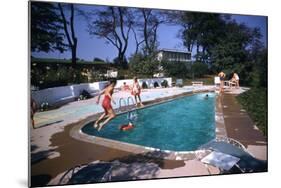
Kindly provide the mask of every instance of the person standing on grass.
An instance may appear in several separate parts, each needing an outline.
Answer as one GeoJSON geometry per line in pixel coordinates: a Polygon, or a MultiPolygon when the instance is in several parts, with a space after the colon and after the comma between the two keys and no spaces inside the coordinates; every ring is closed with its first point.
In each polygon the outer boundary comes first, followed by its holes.
{"type": "Polygon", "coordinates": [[[99,132],[109,121],[111,121],[114,117],[115,119],[116,115],[112,107],[111,103],[112,101],[115,105],[116,104],[112,97],[114,90],[115,85],[116,87],[116,80],[111,80],[109,85],[103,90],[99,93],[97,100],[97,104],[99,104],[100,97],[103,93],[104,94],[104,98],[102,104],[102,106],[104,110],[104,112],[98,119],[95,123],[94,126],[94,128],[97,128],[99,132]],[[102,123],[99,123],[104,119],[105,119],[102,123]],[[108,118],[106,119],[104,118],[108,118]]]}
{"type": "Polygon", "coordinates": [[[218,75],[220,79],[220,92],[221,94],[224,90],[223,91],[224,86],[224,82],[225,76],[226,76],[224,72],[221,71],[218,75]]]}
{"type": "Polygon", "coordinates": [[[139,100],[139,102],[142,107],[143,105],[141,101],[140,92],[141,94],[141,88],[138,82],[138,80],[135,76],[133,79],[134,84],[133,82],[133,85],[131,94],[135,97],[136,105],[137,106],[138,106],[138,102],[137,97],[139,100]]]}

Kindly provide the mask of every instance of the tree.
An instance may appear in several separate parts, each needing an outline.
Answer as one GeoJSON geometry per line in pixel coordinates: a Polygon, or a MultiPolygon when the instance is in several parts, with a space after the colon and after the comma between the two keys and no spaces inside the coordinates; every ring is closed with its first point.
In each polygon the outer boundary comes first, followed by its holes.
{"type": "MultiPolygon", "coordinates": [[[[259,70],[262,70],[258,66],[259,59],[258,55],[263,48],[261,45],[260,40],[261,35],[259,31],[255,28],[250,28],[243,24],[239,24],[232,20],[227,22],[225,26],[225,35],[222,35],[218,43],[212,48],[211,53],[211,59],[213,63],[213,70],[217,72],[223,70],[225,73],[230,75],[234,72],[238,73],[241,80],[241,84],[247,85],[258,86],[259,81],[261,75],[259,70]]],[[[267,70],[267,67],[264,68],[267,70]]]]}
{"type": "Polygon", "coordinates": [[[189,76],[190,76],[190,67],[188,62],[172,62],[166,61],[164,60],[161,64],[163,67],[164,72],[166,76],[170,76],[180,78],[185,78],[189,76]]]}
{"type": "Polygon", "coordinates": [[[141,53],[139,53],[137,54],[132,56],[130,59],[129,67],[132,72],[136,75],[140,76],[144,76],[153,77],[154,74],[158,72],[159,68],[159,62],[157,61],[153,58],[146,56],[141,53]]]}
{"type": "Polygon", "coordinates": [[[96,57],[92,60],[95,62],[105,62],[103,59],[96,57]]]}
{"type": "Polygon", "coordinates": [[[96,20],[93,21],[88,24],[88,30],[90,35],[95,35],[101,38],[105,38],[106,39],[108,43],[112,44],[118,51],[118,64],[122,65],[123,67],[127,66],[125,54],[127,50],[130,30],[131,30],[133,22],[132,23],[133,16],[128,8],[116,7],[108,7],[108,8],[101,10],[97,11],[94,15],[96,16],[96,20]]]}
{"type": "Polygon", "coordinates": [[[133,31],[135,41],[136,47],[134,55],[136,55],[140,52],[139,51],[141,44],[146,40],[143,39],[139,40],[138,37],[137,32],[136,32],[134,27],[132,27],[132,33],[133,31]]]}
{"type": "Polygon", "coordinates": [[[76,55],[77,49],[77,37],[75,36],[74,23],[74,5],[72,4],[68,5],[70,6],[70,22],[66,19],[63,8],[61,4],[62,3],[58,3],[58,5],[62,19],[63,23],[63,27],[68,43],[69,48],[70,46],[72,57],[72,64],[75,65],[76,65],[77,61],[77,53],[76,55]],[[69,32],[68,25],[70,25],[70,30],[69,32]]]}
{"type": "Polygon", "coordinates": [[[155,50],[156,52],[158,44],[157,41],[157,32],[160,24],[164,23],[164,21],[161,17],[160,11],[158,11],[150,9],[140,9],[143,18],[143,22],[139,24],[144,26],[143,27],[142,29],[141,29],[143,33],[143,38],[145,45],[143,49],[145,55],[150,56],[155,55],[155,50]]]}
{"type": "Polygon", "coordinates": [[[185,13],[180,13],[181,26],[183,27],[181,36],[183,40],[183,44],[187,47],[188,51],[192,51],[195,44],[196,46],[196,54],[195,56],[197,61],[201,61],[209,63],[210,49],[217,43],[219,39],[224,33],[224,25],[225,21],[223,20],[224,16],[219,14],[209,13],[183,12],[185,13]]]}
{"type": "Polygon", "coordinates": [[[199,78],[207,74],[208,72],[208,65],[204,63],[200,62],[194,62],[191,67],[192,75],[192,77],[199,78]]]}
{"type": "Polygon", "coordinates": [[[61,53],[65,51],[67,46],[64,42],[64,35],[61,31],[62,27],[63,29],[62,21],[59,16],[57,8],[54,4],[50,3],[36,2],[31,2],[31,49],[33,52],[37,51],[41,51],[46,52],[58,50],[61,53]]]}

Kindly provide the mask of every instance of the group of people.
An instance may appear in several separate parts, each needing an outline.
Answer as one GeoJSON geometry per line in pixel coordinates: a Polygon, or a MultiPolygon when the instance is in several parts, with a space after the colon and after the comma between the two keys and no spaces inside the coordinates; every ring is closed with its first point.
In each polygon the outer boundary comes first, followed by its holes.
{"type": "MultiPolygon", "coordinates": [[[[100,92],[97,98],[97,104],[99,104],[100,99],[101,95],[104,95],[104,98],[102,102],[102,106],[104,110],[104,112],[98,119],[95,123],[94,126],[98,131],[102,129],[106,124],[114,118],[116,117],[116,115],[112,107],[111,103],[112,101],[115,105],[116,104],[112,97],[116,84],[116,80],[111,80],[110,82],[105,89],[100,92]]],[[[139,103],[142,107],[143,106],[140,95],[141,93],[141,88],[136,77],[134,77],[132,87],[128,86],[124,81],[123,85],[122,90],[126,91],[127,90],[131,90],[131,94],[135,97],[136,105],[136,107],[139,103]]]]}
{"type": "MultiPolygon", "coordinates": [[[[232,78],[229,80],[230,86],[234,83],[237,89],[238,87],[239,89],[239,77],[237,73],[235,71],[232,75],[232,78]]],[[[220,79],[220,92],[221,94],[224,90],[224,84],[226,75],[225,73],[221,71],[218,75],[218,76],[220,79]]]]}
{"type": "MultiPolygon", "coordinates": [[[[114,89],[116,85],[116,80],[111,80],[104,90],[101,91],[98,96],[97,99],[96,103],[99,104],[100,99],[101,95],[105,95],[102,102],[102,106],[104,110],[104,112],[96,121],[94,125],[94,126],[98,131],[102,129],[106,124],[114,118],[116,117],[116,115],[112,107],[111,102],[115,104],[116,104],[112,96],[114,92],[114,89]]],[[[142,106],[143,106],[140,95],[141,93],[141,87],[138,82],[138,79],[134,76],[132,88],[124,82],[122,88],[123,91],[131,91],[131,93],[134,97],[136,102],[137,107],[139,103],[141,107],[142,106]]],[[[220,79],[220,93],[223,92],[224,84],[224,82],[226,75],[225,73],[221,71],[218,75],[220,79]]],[[[235,83],[236,87],[239,87],[239,78],[238,74],[234,72],[232,77],[230,81],[231,83],[235,83]]],[[[32,99],[31,102],[31,114],[32,124],[34,127],[34,122],[33,117],[36,111],[35,103],[32,99]]],[[[205,97],[208,98],[208,96],[205,97]]]]}

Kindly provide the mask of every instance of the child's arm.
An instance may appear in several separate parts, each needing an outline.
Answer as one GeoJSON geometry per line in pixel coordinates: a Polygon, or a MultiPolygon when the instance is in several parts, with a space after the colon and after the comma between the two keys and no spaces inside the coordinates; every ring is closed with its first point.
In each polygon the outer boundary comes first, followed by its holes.
{"type": "Polygon", "coordinates": [[[98,96],[96,103],[98,104],[100,99],[100,97],[103,93],[104,95],[105,89],[101,91],[98,96]]]}

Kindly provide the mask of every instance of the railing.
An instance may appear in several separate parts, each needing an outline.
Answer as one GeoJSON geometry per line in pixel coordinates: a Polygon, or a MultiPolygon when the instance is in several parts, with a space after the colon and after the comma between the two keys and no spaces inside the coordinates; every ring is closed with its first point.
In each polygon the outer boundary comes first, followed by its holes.
{"type": "Polygon", "coordinates": [[[127,106],[126,103],[126,102],[124,98],[120,98],[119,101],[119,111],[121,111],[122,104],[122,100],[125,107],[127,106]]]}
{"type": "Polygon", "coordinates": [[[130,100],[131,98],[132,104],[133,106],[135,104],[134,100],[130,95],[127,99],[127,106],[129,106],[130,102],[129,104],[130,100]]]}
{"type": "Polygon", "coordinates": [[[122,111],[122,102],[123,100],[124,107],[129,110],[127,114],[127,118],[129,121],[133,121],[136,120],[137,116],[137,111],[136,107],[131,108],[133,109],[128,109],[128,108],[130,105],[130,100],[132,104],[131,105],[135,106],[135,103],[133,98],[129,96],[125,102],[125,99],[124,98],[120,98],[119,101],[119,111],[122,111]]]}

